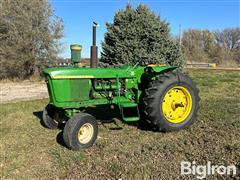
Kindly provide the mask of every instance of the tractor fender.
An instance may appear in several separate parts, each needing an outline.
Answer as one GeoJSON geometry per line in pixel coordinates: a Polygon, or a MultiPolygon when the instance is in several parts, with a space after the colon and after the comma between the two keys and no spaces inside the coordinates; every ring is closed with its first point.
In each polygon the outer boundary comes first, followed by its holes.
{"type": "Polygon", "coordinates": [[[157,74],[161,74],[171,71],[173,71],[179,67],[176,66],[155,66],[157,67],[152,67],[152,68],[155,73],[153,74],[159,75],[157,74]]]}
{"type": "Polygon", "coordinates": [[[142,90],[146,88],[149,81],[150,81],[156,78],[157,75],[172,71],[173,71],[179,67],[176,66],[149,66],[146,68],[151,68],[146,72],[141,74],[138,80],[140,84],[140,89],[142,89],[142,90]]]}

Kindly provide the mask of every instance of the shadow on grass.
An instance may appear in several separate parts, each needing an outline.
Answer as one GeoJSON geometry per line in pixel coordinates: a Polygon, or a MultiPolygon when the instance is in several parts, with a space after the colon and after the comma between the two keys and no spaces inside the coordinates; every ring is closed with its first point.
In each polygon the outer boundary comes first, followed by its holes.
{"type": "Polygon", "coordinates": [[[69,149],[64,142],[63,137],[63,131],[61,131],[57,134],[56,138],[56,142],[60,145],[68,149],[69,149]]]}
{"type": "Polygon", "coordinates": [[[43,127],[47,128],[44,123],[42,119],[42,117],[43,111],[35,111],[37,112],[33,112],[33,115],[37,117],[37,121],[38,119],[40,123],[43,127]]]}
{"type": "MultiPolygon", "coordinates": [[[[116,130],[122,130],[124,125],[126,124],[127,125],[136,127],[139,129],[146,131],[153,131],[152,127],[146,121],[142,120],[135,122],[125,122],[121,120],[121,116],[117,107],[111,108],[110,106],[104,105],[101,105],[97,106],[89,107],[83,110],[82,112],[90,114],[95,117],[98,121],[98,124],[102,126],[106,129],[115,131],[116,130]],[[110,127],[106,125],[109,124],[114,124],[114,127],[110,127]]],[[[65,124],[66,123],[60,123],[58,127],[61,131],[57,134],[56,141],[56,142],[62,146],[67,148],[67,147],[64,142],[63,137],[63,131],[65,124]]],[[[42,119],[42,115],[43,111],[37,111],[32,113],[34,114],[32,115],[36,116],[40,123],[43,127],[47,128],[44,123],[42,119]]]]}
{"type": "Polygon", "coordinates": [[[40,122],[42,119],[42,115],[43,111],[35,111],[37,112],[33,112],[33,115],[37,117],[40,122]]]}
{"type": "Polygon", "coordinates": [[[98,105],[100,106],[89,107],[85,109],[85,113],[91,114],[93,116],[98,120],[99,124],[100,125],[101,125],[105,128],[111,130],[119,130],[123,129],[120,124],[120,120],[121,118],[119,112],[116,107],[114,108],[109,107],[111,106],[103,105],[98,105]],[[116,126],[114,127],[109,127],[105,126],[108,124],[113,124],[116,126]]]}
{"type": "Polygon", "coordinates": [[[121,120],[122,118],[119,111],[118,107],[116,105],[114,108],[110,108],[110,106],[104,105],[98,105],[100,106],[93,107],[89,107],[84,111],[94,116],[95,118],[99,120],[101,126],[108,128],[105,125],[105,124],[112,123],[116,125],[116,127],[111,127],[107,129],[112,130],[119,130],[124,129],[120,126],[125,124],[127,124],[126,125],[138,127],[136,128],[146,131],[153,131],[153,129],[151,125],[142,117],[141,118],[139,121],[133,122],[126,122],[121,120]]]}

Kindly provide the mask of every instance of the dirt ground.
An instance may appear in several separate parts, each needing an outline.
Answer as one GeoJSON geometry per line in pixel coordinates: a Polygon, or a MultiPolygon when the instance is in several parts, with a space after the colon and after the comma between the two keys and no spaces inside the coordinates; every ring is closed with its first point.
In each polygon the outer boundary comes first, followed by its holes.
{"type": "Polygon", "coordinates": [[[0,82],[0,103],[3,104],[11,102],[13,102],[25,100],[42,99],[48,97],[47,88],[45,84],[45,82],[35,82],[25,81],[23,82],[0,82]]]}

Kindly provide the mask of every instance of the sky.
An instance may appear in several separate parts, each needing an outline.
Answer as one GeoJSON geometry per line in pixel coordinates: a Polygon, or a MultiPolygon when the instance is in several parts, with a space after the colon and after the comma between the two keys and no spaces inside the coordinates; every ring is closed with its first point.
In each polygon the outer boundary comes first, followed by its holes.
{"type": "Polygon", "coordinates": [[[104,34],[106,31],[106,22],[113,22],[113,18],[116,11],[120,9],[124,9],[128,1],[134,8],[140,3],[147,5],[153,11],[163,19],[170,23],[171,32],[173,36],[179,35],[179,29],[180,23],[182,31],[192,28],[197,29],[205,29],[214,30],[232,27],[240,27],[240,0],[50,0],[55,14],[63,19],[64,25],[64,38],[62,39],[63,47],[62,57],[66,58],[70,57],[70,50],[69,48],[70,44],[80,44],[83,46],[82,57],[90,57],[90,48],[92,41],[92,22],[94,21],[100,24],[97,30],[97,44],[99,47],[99,55],[101,50],[101,43],[104,39],[104,34]]]}

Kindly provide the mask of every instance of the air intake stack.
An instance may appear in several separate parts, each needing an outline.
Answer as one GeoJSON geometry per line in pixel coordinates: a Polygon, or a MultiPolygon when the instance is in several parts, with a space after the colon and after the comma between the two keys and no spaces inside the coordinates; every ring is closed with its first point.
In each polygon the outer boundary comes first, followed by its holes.
{"type": "Polygon", "coordinates": [[[71,46],[70,44],[71,54],[71,60],[74,65],[74,66],[78,66],[78,64],[81,60],[81,54],[82,46],[78,44],[72,44],[71,46]]]}
{"type": "Polygon", "coordinates": [[[97,68],[98,66],[98,47],[96,45],[96,29],[99,25],[97,24],[99,23],[93,22],[93,40],[92,45],[90,50],[91,50],[90,65],[91,68],[97,68]]]}

